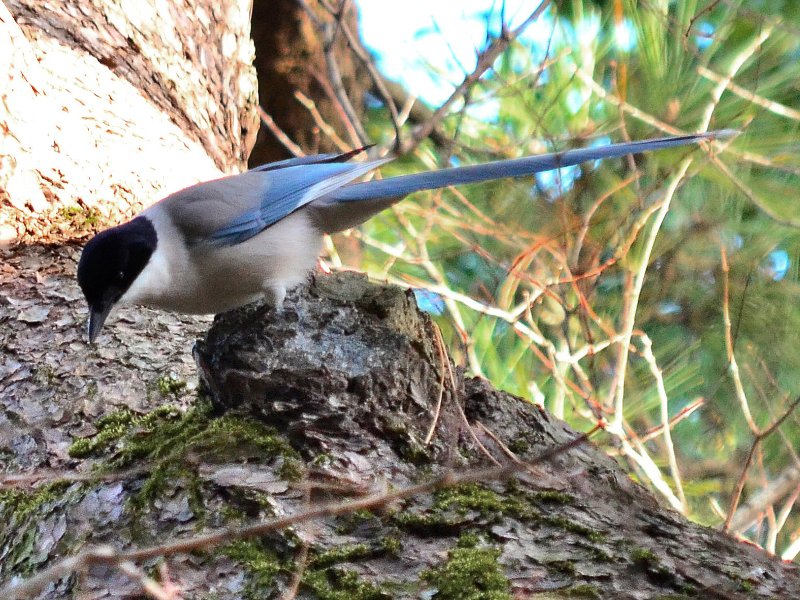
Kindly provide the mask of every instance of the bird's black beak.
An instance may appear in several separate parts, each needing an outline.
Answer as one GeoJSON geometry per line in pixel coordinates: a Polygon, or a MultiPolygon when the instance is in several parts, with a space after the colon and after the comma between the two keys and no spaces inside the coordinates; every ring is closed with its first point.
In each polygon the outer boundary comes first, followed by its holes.
{"type": "Polygon", "coordinates": [[[88,321],[88,335],[89,341],[92,345],[102,329],[103,325],[111,310],[111,304],[107,307],[100,309],[90,306],[90,313],[88,321]]]}

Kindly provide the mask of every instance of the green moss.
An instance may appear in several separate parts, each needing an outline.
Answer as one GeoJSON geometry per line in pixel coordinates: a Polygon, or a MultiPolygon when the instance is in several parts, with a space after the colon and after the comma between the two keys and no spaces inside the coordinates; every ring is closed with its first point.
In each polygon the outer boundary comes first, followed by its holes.
{"type": "Polygon", "coordinates": [[[354,532],[359,527],[366,523],[379,519],[371,510],[362,509],[337,517],[336,522],[336,532],[342,535],[347,535],[354,532]]]}
{"type": "Polygon", "coordinates": [[[69,223],[74,227],[80,230],[94,227],[100,223],[101,215],[96,209],[77,206],[69,206],[61,208],[57,214],[65,221],[69,223]]]}
{"type": "Polygon", "coordinates": [[[435,494],[434,511],[441,511],[453,510],[460,515],[465,515],[470,511],[478,512],[481,518],[491,521],[496,521],[505,516],[510,516],[523,521],[539,519],[539,515],[530,499],[512,487],[504,496],[487,487],[479,484],[468,484],[439,491],[435,494]]]}
{"type": "Polygon", "coordinates": [[[530,449],[530,445],[528,441],[523,437],[518,437],[511,441],[508,447],[513,452],[517,454],[522,454],[526,452],[530,449]]]}
{"type": "Polygon", "coordinates": [[[551,490],[531,492],[522,489],[512,480],[501,494],[484,485],[478,484],[463,485],[438,491],[434,495],[433,505],[428,509],[421,512],[400,511],[392,517],[396,524],[404,529],[431,534],[441,533],[449,535],[476,522],[475,512],[481,520],[491,523],[510,517],[526,523],[532,522],[557,528],[583,537],[594,545],[605,541],[605,534],[560,515],[542,514],[539,510],[540,504],[570,504],[575,500],[568,494],[551,490]]]}
{"type": "Polygon", "coordinates": [[[575,566],[573,562],[566,560],[557,560],[546,563],[547,568],[562,574],[570,576],[575,576],[575,566]]]}
{"type": "Polygon", "coordinates": [[[38,537],[38,526],[57,505],[71,502],[81,495],[83,486],[67,482],[55,482],[30,490],[8,489],[0,491],[0,521],[8,526],[0,528],[0,556],[4,557],[0,563],[0,573],[13,573],[17,575],[28,575],[40,565],[44,558],[38,555],[36,548],[38,537]]]}
{"type": "Polygon", "coordinates": [[[311,462],[312,465],[323,468],[330,466],[333,462],[333,458],[330,454],[326,453],[321,453],[315,456],[311,462]]]}
{"type": "Polygon", "coordinates": [[[248,580],[245,593],[248,598],[262,598],[267,597],[266,591],[274,586],[276,576],[281,572],[282,566],[277,556],[270,550],[264,547],[262,543],[256,540],[238,540],[221,549],[221,553],[246,567],[248,574],[248,580]]]}
{"type": "Polygon", "coordinates": [[[278,470],[278,475],[286,481],[292,482],[296,482],[301,480],[305,472],[305,467],[301,461],[291,456],[285,456],[278,470]]]}
{"type": "Polygon", "coordinates": [[[471,510],[477,511],[484,517],[502,516],[503,512],[507,509],[506,499],[493,490],[477,484],[468,484],[438,491],[435,495],[435,508],[440,510],[454,508],[458,514],[465,514],[471,510]]]}
{"type": "Polygon", "coordinates": [[[372,556],[375,551],[366,544],[357,544],[335,547],[318,554],[311,559],[309,563],[311,567],[320,568],[343,562],[351,562],[372,556]]]}
{"type": "Polygon", "coordinates": [[[631,559],[636,566],[646,572],[648,578],[662,585],[670,584],[670,586],[683,592],[688,591],[690,592],[694,590],[687,586],[678,575],[663,565],[661,563],[657,555],[651,550],[644,548],[635,548],[631,554],[631,559]]]}
{"type": "Polygon", "coordinates": [[[118,450],[110,462],[110,466],[123,467],[140,458],[159,459],[186,455],[188,449],[197,454],[211,454],[216,461],[231,455],[241,455],[241,450],[250,449],[260,456],[274,457],[280,455],[296,458],[297,454],[283,437],[270,428],[256,421],[230,415],[212,419],[210,404],[200,403],[194,408],[184,413],[170,405],[162,406],[145,415],[137,415],[127,410],[111,414],[97,421],[98,433],[92,437],[76,440],[69,453],[74,456],[100,455],[119,445],[118,450]]]}
{"type": "Polygon", "coordinates": [[[480,536],[473,532],[464,532],[459,538],[457,542],[457,547],[462,548],[476,548],[480,544],[481,540],[480,536]]]}
{"type": "MultiPolygon", "coordinates": [[[[310,558],[302,576],[302,586],[321,600],[388,600],[393,597],[383,586],[362,580],[355,571],[334,567],[335,563],[350,562],[372,557],[399,549],[399,541],[395,538],[390,537],[374,544],[358,544],[333,548],[316,554],[310,558]]],[[[226,546],[221,553],[243,565],[248,570],[248,580],[246,594],[248,598],[265,598],[270,597],[276,585],[276,579],[281,574],[288,574],[294,571],[295,566],[283,560],[271,549],[267,547],[266,542],[257,540],[240,540],[226,546]]]]}
{"type": "Polygon", "coordinates": [[[54,369],[47,365],[38,365],[33,372],[33,378],[34,382],[43,387],[52,387],[58,385],[59,378],[54,369]]]}
{"type": "Polygon", "coordinates": [[[388,600],[393,597],[387,591],[376,585],[363,580],[353,571],[331,568],[306,571],[302,579],[302,584],[316,595],[319,600],[388,600]]]}
{"type": "Polygon", "coordinates": [[[656,568],[660,562],[658,558],[651,550],[644,548],[636,548],[631,553],[631,561],[638,566],[645,568],[656,568]]]}
{"type": "Polygon", "coordinates": [[[419,513],[404,511],[392,515],[392,520],[397,526],[410,531],[422,533],[428,535],[435,534],[450,535],[465,525],[464,519],[443,513],[430,513],[432,512],[419,513]]]}
{"type": "Polygon", "coordinates": [[[18,519],[27,517],[47,503],[63,500],[64,494],[71,484],[67,482],[54,482],[37,487],[30,491],[17,489],[8,489],[0,490],[0,514],[18,519]]]}
{"type": "Polygon", "coordinates": [[[263,460],[280,456],[284,458],[283,472],[290,475],[300,469],[297,454],[286,440],[272,429],[256,421],[232,415],[213,418],[210,403],[200,403],[184,413],[174,406],[162,406],[145,415],[139,415],[126,410],[113,413],[97,421],[98,433],[92,437],[76,440],[70,450],[70,454],[77,457],[111,455],[104,467],[110,469],[123,468],[136,461],[146,461],[151,470],[141,489],[131,500],[135,508],[146,508],[170,483],[179,482],[188,490],[190,506],[197,515],[204,513],[200,481],[193,466],[199,462],[222,462],[252,456],[263,460]]]}
{"type": "Polygon", "coordinates": [[[95,425],[98,431],[94,436],[75,440],[69,449],[70,456],[77,458],[83,458],[101,453],[109,449],[118,441],[135,429],[146,432],[156,426],[160,421],[176,417],[180,414],[175,407],[167,406],[161,406],[144,415],[138,415],[130,410],[124,409],[102,417],[96,421],[95,425]]]}
{"type": "Polygon", "coordinates": [[[545,503],[566,505],[574,503],[574,498],[570,494],[553,490],[545,490],[541,491],[533,492],[530,494],[531,498],[537,501],[545,503]]]}
{"type": "Polygon", "coordinates": [[[420,443],[413,439],[409,438],[405,444],[400,447],[399,453],[401,458],[414,465],[421,466],[430,463],[431,457],[427,449],[420,443]]]}
{"type": "Polygon", "coordinates": [[[596,562],[603,562],[608,563],[613,562],[613,558],[611,554],[601,548],[591,547],[589,550],[592,557],[596,562]]]}
{"type": "Polygon", "coordinates": [[[158,378],[156,381],[156,388],[162,396],[178,396],[187,386],[187,382],[183,380],[177,379],[170,375],[166,375],[158,378]]]}
{"type": "Polygon", "coordinates": [[[381,542],[382,548],[384,552],[388,555],[393,556],[398,556],[402,548],[402,543],[399,537],[392,536],[384,536],[381,542]]]}
{"type": "Polygon", "coordinates": [[[382,426],[387,438],[390,442],[394,442],[393,446],[395,451],[405,460],[418,466],[422,466],[431,462],[431,457],[428,450],[413,434],[403,420],[395,416],[384,416],[382,419],[382,426]]]}
{"type": "Polygon", "coordinates": [[[501,552],[499,548],[476,548],[457,547],[448,552],[448,559],[440,566],[425,571],[421,574],[421,578],[437,588],[436,600],[511,600],[510,584],[497,560],[501,552]]]}
{"type": "Polygon", "coordinates": [[[555,516],[550,515],[542,517],[542,522],[566,531],[580,535],[593,542],[598,543],[603,542],[605,538],[604,534],[571,520],[561,516],[555,516]]]}
{"type": "Polygon", "coordinates": [[[389,554],[397,554],[401,548],[401,542],[397,537],[391,536],[384,536],[384,538],[372,544],[358,544],[338,546],[316,554],[308,563],[311,568],[319,569],[345,562],[353,562],[369,558],[373,558],[389,554]]]}
{"type": "Polygon", "coordinates": [[[601,600],[602,596],[598,591],[598,590],[595,586],[587,584],[581,584],[569,588],[565,593],[568,598],[581,598],[595,600],[601,600]]]}

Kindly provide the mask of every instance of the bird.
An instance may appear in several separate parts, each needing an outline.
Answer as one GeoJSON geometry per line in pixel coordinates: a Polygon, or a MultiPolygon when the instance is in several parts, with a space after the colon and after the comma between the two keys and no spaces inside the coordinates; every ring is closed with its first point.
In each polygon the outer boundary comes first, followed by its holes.
{"type": "Polygon", "coordinates": [[[607,159],[727,137],[736,133],[725,130],[604,145],[357,182],[392,158],[380,158],[355,163],[351,159],[369,147],[338,154],[333,153],[293,158],[258,166],[245,172],[193,185],[161,199],[129,221],[96,234],[84,247],[77,268],[77,279],[89,308],[88,341],[94,343],[114,306],[139,305],[180,313],[217,314],[263,299],[272,307],[281,308],[287,290],[300,283],[315,266],[325,236],[359,225],[414,192],[505,178],[514,178],[598,160],[607,159]]]}

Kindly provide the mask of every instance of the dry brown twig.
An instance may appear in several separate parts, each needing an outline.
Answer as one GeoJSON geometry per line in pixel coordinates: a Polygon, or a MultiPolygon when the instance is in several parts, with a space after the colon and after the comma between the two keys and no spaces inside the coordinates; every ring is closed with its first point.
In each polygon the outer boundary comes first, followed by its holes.
{"type": "MultiPolygon", "coordinates": [[[[738,529],[752,522],[751,510],[737,515],[737,508],[739,504],[750,466],[763,440],[776,431],[782,424],[796,409],[800,404],[800,397],[794,400],[779,418],[774,420],[770,426],[761,429],[752,417],[734,353],[733,339],[731,328],[729,289],[729,264],[725,247],[721,244],[720,249],[723,277],[723,315],[726,346],[728,354],[729,369],[740,405],[740,409],[752,433],[754,438],[732,495],[723,528],[723,532],[731,530],[735,516],[738,529]]],[[[755,504],[756,508],[770,506],[774,500],[770,497],[755,504]]]]}
{"type": "MultiPolygon", "coordinates": [[[[346,7],[347,0],[343,0],[338,11],[325,0],[321,0],[321,3],[326,9],[336,19],[338,30],[341,31],[355,55],[361,60],[368,72],[376,89],[390,112],[391,121],[395,130],[395,148],[397,148],[401,138],[401,119],[395,102],[369,53],[363,48],[358,37],[352,31],[349,26],[343,19],[346,7]]],[[[335,58],[331,52],[331,59],[335,61],[335,58]]]]}
{"type": "Polygon", "coordinates": [[[150,472],[153,467],[139,467],[111,473],[70,473],[62,470],[50,469],[39,470],[28,473],[7,473],[0,476],[0,490],[27,487],[34,487],[40,483],[65,482],[84,482],[117,481],[125,479],[150,472]]]}
{"type": "MultiPolygon", "coordinates": [[[[299,590],[306,568],[308,564],[309,540],[303,537],[301,543],[301,545],[295,560],[295,568],[293,572],[292,577],[285,591],[281,596],[281,600],[293,600],[296,596],[299,590]]],[[[306,488],[304,496],[304,503],[306,507],[310,506],[311,492],[311,488],[306,488]]]]}
{"type": "Polygon", "coordinates": [[[439,382],[439,389],[437,401],[429,430],[424,440],[425,445],[430,444],[437,427],[440,415],[445,387],[445,378],[448,374],[449,376],[453,392],[455,393],[456,385],[450,362],[446,350],[446,346],[439,327],[434,324],[435,337],[434,339],[440,362],[441,375],[439,382]]]}
{"type": "Polygon", "coordinates": [[[298,3],[311,20],[322,39],[324,56],[328,70],[328,78],[339,104],[344,111],[348,127],[355,130],[362,145],[367,143],[369,138],[347,93],[336,57],[335,47],[337,35],[343,28],[344,23],[343,18],[348,8],[349,0],[343,0],[337,10],[324,0],[320,0],[321,5],[335,16],[334,22],[326,22],[319,18],[305,0],[297,0],[298,3]]]}
{"type": "Polygon", "coordinates": [[[318,110],[314,101],[299,90],[295,90],[294,95],[297,100],[309,111],[317,126],[336,146],[340,151],[345,152],[351,150],[350,145],[344,141],[330,124],[326,122],[324,118],[318,110]]]}
{"type": "Polygon", "coordinates": [[[240,527],[227,527],[189,538],[126,551],[119,551],[108,545],[86,548],[76,555],[59,561],[37,574],[19,583],[10,583],[0,588],[0,599],[21,599],[33,597],[49,583],[77,572],[82,572],[94,565],[105,565],[117,568],[124,563],[209,549],[234,540],[254,537],[309,521],[389,505],[394,502],[445,488],[471,483],[505,480],[516,474],[552,459],[585,443],[589,437],[605,425],[601,423],[590,430],[566,442],[551,448],[530,461],[482,468],[459,472],[448,472],[429,481],[354,500],[321,504],[296,514],[240,527]]]}
{"type": "Polygon", "coordinates": [[[260,106],[258,106],[258,111],[261,121],[272,133],[285,148],[291,152],[293,156],[298,157],[304,156],[305,154],[301,148],[291,140],[289,136],[279,127],[268,113],[260,106]]]}

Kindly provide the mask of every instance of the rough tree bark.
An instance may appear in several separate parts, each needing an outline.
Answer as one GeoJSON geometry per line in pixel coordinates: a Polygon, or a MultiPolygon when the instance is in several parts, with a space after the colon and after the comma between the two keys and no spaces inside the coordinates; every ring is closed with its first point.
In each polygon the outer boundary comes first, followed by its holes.
{"type": "Polygon", "coordinates": [[[73,0],[46,3],[39,0],[7,0],[0,4],[0,123],[0,239],[6,242],[70,236],[76,221],[116,220],[129,216],[170,191],[244,167],[258,128],[256,81],[249,27],[250,1],[218,3],[212,0],[139,1],[73,0]]]}
{"type": "MultiPolygon", "coordinates": [[[[437,346],[433,323],[417,310],[411,292],[370,283],[361,275],[316,276],[311,284],[290,294],[282,314],[252,306],[217,318],[195,353],[208,394],[185,412],[166,405],[144,416],[121,410],[96,423],[98,432],[75,441],[70,454],[95,465],[94,475],[81,482],[52,482],[31,493],[5,493],[0,503],[2,575],[26,574],[88,543],[106,543],[122,549],[185,538],[212,528],[297,513],[312,503],[349,498],[416,483],[441,474],[519,458],[529,460],[579,435],[536,406],[496,390],[480,379],[463,379],[437,346]]],[[[229,539],[223,546],[167,558],[171,580],[181,585],[187,598],[278,597],[299,576],[298,598],[619,598],[791,598],[800,596],[800,575],[794,567],[712,529],[703,528],[666,509],[599,450],[586,442],[505,482],[489,481],[446,489],[367,511],[316,520],[249,540],[229,539]]],[[[49,587],[43,597],[60,598],[79,592],[95,597],[135,594],[138,585],[109,566],[96,566],[78,578],[63,577],[49,587]]]]}

